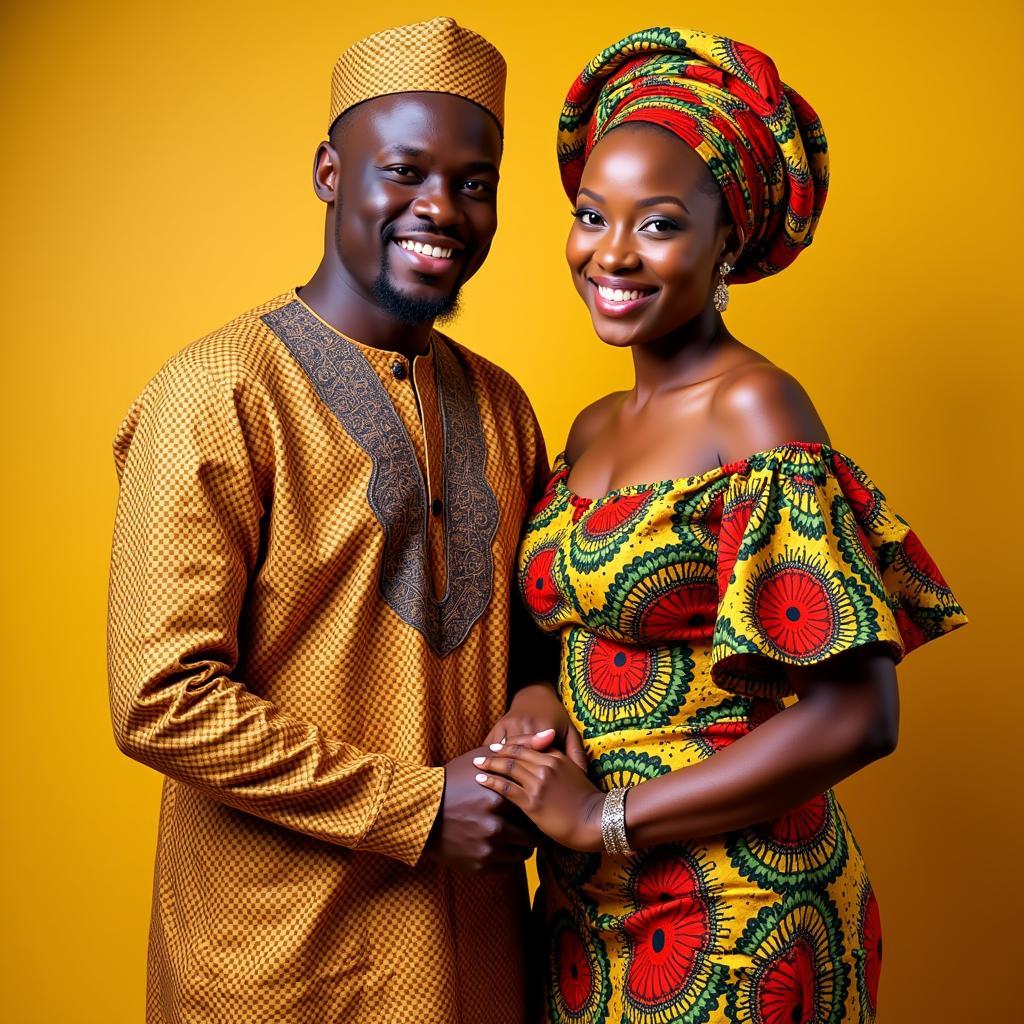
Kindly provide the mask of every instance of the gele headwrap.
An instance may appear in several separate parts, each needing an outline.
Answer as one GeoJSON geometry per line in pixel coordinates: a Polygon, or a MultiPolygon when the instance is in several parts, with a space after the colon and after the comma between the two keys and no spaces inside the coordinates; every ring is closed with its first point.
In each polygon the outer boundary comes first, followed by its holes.
{"type": "Polygon", "coordinates": [[[662,125],[692,147],[706,162],[720,188],[745,248],[728,280],[737,284],[769,276],[788,266],[811,241],[829,189],[827,144],[818,115],[794,90],[781,81],[773,61],[761,51],[731,39],[688,29],[652,28],[629,35],[602,52],[589,63],[568,92],[559,121],[558,156],[563,187],[575,203],[584,165],[593,148],[607,132],[629,121],[662,125]]]}
{"type": "Polygon", "coordinates": [[[436,92],[452,94],[469,100],[489,112],[503,128],[506,63],[498,50],[480,35],[462,27],[451,17],[438,17],[429,21],[388,29],[356,42],[340,55],[333,69],[329,121],[331,127],[340,115],[361,102],[387,95],[406,92],[436,92]]]}

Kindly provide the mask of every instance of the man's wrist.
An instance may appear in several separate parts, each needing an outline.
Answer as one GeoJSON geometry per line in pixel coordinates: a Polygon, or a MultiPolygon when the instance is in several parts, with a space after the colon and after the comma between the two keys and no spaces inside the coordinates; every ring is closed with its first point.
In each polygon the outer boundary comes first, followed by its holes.
{"type": "Polygon", "coordinates": [[[532,680],[529,682],[525,683],[516,689],[513,695],[511,703],[513,706],[522,696],[527,698],[541,694],[549,695],[557,699],[557,694],[553,683],[545,680],[532,680]]]}

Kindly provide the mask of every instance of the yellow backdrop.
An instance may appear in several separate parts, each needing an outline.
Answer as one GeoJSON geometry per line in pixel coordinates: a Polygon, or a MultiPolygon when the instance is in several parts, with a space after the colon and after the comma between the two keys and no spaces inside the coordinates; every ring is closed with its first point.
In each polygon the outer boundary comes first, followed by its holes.
{"type": "Polygon", "coordinates": [[[312,273],[321,247],[322,209],[308,184],[312,154],[324,130],[332,59],[347,42],[382,27],[447,12],[493,39],[509,60],[508,129],[499,232],[489,264],[469,287],[455,336],[512,370],[532,397],[554,451],[582,404],[631,380],[628,355],[602,349],[571,286],[560,251],[571,218],[555,172],[553,141],[560,96],[587,58],[628,31],[654,24],[690,23],[761,46],[822,114],[832,151],[833,187],[814,247],[777,279],[733,289],[729,327],[797,375],[815,398],[836,444],[863,464],[922,535],[973,619],[969,628],[914,655],[902,669],[903,725],[898,753],[842,786],[842,796],[869,862],[887,930],[881,1022],[1006,1021],[1020,1005],[1019,769],[1020,671],[1008,577],[1020,571],[1019,404],[1019,269],[1021,144],[1019,59],[1023,8],[1015,2],[768,5],[756,0],[704,5],[638,2],[389,4],[208,2],[71,4],[39,1],[1,7],[3,380],[9,495],[2,505],[4,710],[10,727],[0,746],[4,795],[2,991],[8,1021],[118,1024],[142,1020],[145,954],[159,777],[116,752],[108,724],[104,655],[105,587],[116,483],[108,443],[130,400],[175,349],[312,273]]]}

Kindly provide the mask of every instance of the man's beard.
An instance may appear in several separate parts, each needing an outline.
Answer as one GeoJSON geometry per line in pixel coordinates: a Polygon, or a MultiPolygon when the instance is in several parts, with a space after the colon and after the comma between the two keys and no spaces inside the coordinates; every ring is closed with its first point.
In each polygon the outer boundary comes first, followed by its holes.
{"type": "MultiPolygon", "coordinates": [[[[453,321],[458,316],[461,282],[461,278],[450,293],[432,298],[413,298],[399,290],[393,283],[388,260],[393,231],[386,230],[382,237],[381,267],[372,287],[372,295],[383,312],[399,322],[411,326],[437,321],[443,324],[453,321]]],[[[429,279],[424,275],[424,281],[429,279]]]]}

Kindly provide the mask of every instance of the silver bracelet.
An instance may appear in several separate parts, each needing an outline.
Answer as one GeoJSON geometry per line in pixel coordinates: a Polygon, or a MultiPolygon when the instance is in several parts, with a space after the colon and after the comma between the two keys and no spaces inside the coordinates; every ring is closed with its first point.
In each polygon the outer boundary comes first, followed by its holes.
{"type": "Polygon", "coordinates": [[[628,841],[625,822],[625,804],[628,788],[618,787],[609,790],[602,805],[600,831],[607,853],[613,856],[632,856],[634,852],[628,841]]]}

